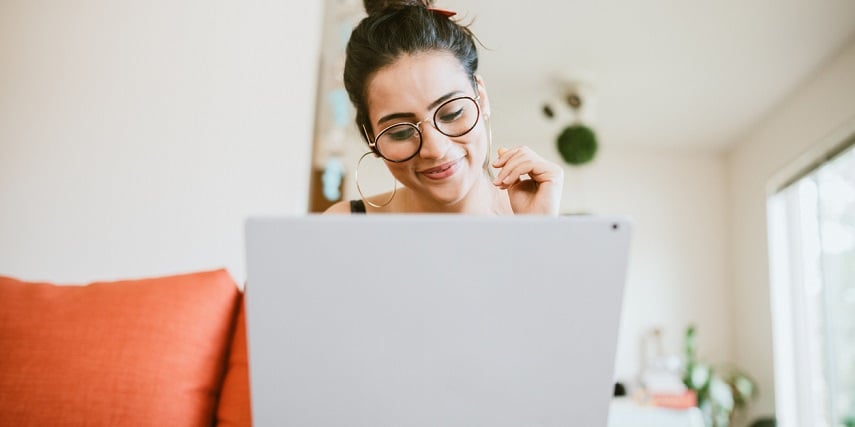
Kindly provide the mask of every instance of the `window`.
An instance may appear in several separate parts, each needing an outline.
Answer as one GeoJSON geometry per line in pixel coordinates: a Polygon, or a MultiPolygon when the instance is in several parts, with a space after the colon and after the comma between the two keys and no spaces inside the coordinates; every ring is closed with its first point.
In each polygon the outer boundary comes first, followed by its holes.
{"type": "Polygon", "coordinates": [[[855,427],[855,147],[851,138],[844,148],[770,197],[768,201],[771,289],[774,324],[776,388],[779,426],[855,427]]]}

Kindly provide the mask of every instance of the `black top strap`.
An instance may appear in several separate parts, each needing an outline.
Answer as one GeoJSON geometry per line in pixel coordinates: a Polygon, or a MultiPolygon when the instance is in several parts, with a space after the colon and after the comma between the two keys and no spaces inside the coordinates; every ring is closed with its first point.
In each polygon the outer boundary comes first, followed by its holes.
{"type": "Polygon", "coordinates": [[[350,205],[351,213],[354,214],[365,214],[366,210],[364,202],[360,199],[361,200],[352,200],[350,201],[350,205]]]}

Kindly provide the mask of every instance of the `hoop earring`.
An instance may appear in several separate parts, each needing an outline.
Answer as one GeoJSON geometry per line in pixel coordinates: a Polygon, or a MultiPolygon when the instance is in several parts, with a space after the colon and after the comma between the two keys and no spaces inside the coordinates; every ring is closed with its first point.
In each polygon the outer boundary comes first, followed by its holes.
{"type": "Polygon", "coordinates": [[[382,208],[390,204],[394,198],[396,194],[397,188],[397,181],[393,176],[394,184],[393,191],[390,197],[385,203],[381,204],[377,204],[372,202],[366,198],[361,189],[359,182],[359,169],[364,158],[371,154],[376,156],[374,152],[369,151],[363,154],[358,161],[357,166],[355,172],[355,178],[357,190],[359,193],[363,201],[369,205],[375,208],[382,208]]]}
{"type": "Polygon", "coordinates": [[[485,160],[484,164],[484,168],[491,180],[494,180],[496,177],[490,160],[492,155],[492,133],[491,126],[489,122],[489,113],[484,115],[485,122],[488,128],[488,151],[485,160]]]}

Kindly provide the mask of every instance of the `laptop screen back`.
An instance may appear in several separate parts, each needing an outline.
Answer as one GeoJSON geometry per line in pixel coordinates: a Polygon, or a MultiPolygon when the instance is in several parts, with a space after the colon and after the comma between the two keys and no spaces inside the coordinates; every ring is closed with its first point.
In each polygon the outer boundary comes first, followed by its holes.
{"type": "Polygon", "coordinates": [[[613,384],[615,350],[631,229],[626,221],[612,218],[584,217],[573,218],[432,216],[428,215],[376,216],[320,216],[252,219],[247,222],[247,315],[253,418],[256,426],[605,426],[613,384]]]}

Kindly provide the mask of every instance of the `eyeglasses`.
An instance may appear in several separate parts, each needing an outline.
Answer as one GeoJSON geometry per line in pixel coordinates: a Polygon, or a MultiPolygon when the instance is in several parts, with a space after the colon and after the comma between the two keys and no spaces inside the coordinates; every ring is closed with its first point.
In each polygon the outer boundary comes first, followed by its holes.
{"type": "Polygon", "coordinates": [[[480,109],[478,103],[479,97],[474,98],[466,96],[451,99],[438,106],[432,117],[413,123],[406,122],[394,124],[381,130],[373,142],[363,124],[363,130],[369,143],[369,147],[385,160],[398,163],[409,160],[418,154],[422,146],[422,133],[420,129],[420,124],[432,120],[434,128],[447,137],[458,137],[469,133],[476,125],[480,115],[480,109]]]}

